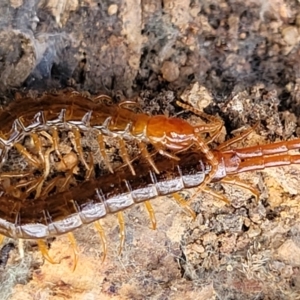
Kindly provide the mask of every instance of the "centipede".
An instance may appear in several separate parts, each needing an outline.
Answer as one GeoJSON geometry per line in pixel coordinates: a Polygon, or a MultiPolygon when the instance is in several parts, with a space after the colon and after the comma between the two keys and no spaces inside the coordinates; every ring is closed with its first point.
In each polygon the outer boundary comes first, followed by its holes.
{"type": "Polygon", "coordinates": [[[223,123],[215,117],[209,116],[183,103],[177,102],[179,106],[194,113],[209,122],[194,126],[179,118],[162,116],[150,116],[141,112],[135,103],[129,101],[116,105],[111,104],[109,97],[101,95],[92,99],[85,97],[78,93],[69,91],[56,94],[47,94],[38,99],[26,98],[19,98],[0,113],[1,136],[0,141],[0,227],[1,241],[6,237],[36,240],[43,256],[53,263],[44,240],[48,237],[67,234],[74,248],[75,266],[77,262],[76,241],[71,232],[85,224],[94,223],[103,245],[103,260],[107,253],[107,241],[104,230],[99,221],[109,214],[117,214],[121,236],[119,250],[120,254],[125,244],[125,224],[122,212],[133,205],[143,203],[149,214],[152,228],[156,228],[155,214],[149,200],[165,195],[172,195],[178,204],[195,218],[195,214],[190,206],[193,197],[188,201],[183,200],[178,193],[185,189],[194,188],[201,192],[208,193],[218,199],[228,202],[227,198],[211,189],[208,184],[221,181],[226,184],[232,184],[250,191],[257,200],[260,192],[235,176],[238,173],[278,166],[300,163],[300,154],[291,155],[288,151],[300,149],[300,139],[238,149],[231,149],[233,144],[247,136],[251,129],[213,149],[209,145],[219,134],[223,123]]]}

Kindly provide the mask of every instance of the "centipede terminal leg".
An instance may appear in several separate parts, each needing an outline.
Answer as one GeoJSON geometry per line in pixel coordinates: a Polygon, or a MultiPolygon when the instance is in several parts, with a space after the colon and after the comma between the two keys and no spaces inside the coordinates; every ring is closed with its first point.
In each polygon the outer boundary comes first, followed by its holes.
{"type": "Polygon", "coordinates": [[[124,217],[122,212],[118,212],[117,215],[119,224],[120,232],[120,244],[119,248],[118,255],[121,255],[122,251],[124,247],[125,239],[125,224],[124,217]]]}
{"type": "Polygon", "coordinates": [[[72,271],[74,272],[76,268],[78,261],[78,250],[76,240],[73,233],[69,232],[68,235],[68,237],[72,247],[74,258],[74,264],[73,269],[72,271]]]}
{"type": "Polygon", "coordinates": [[[148,211],[152,227],[153,230],[157,229],[156,228],[157,223],[156,220],[155,213],[153,208],[149,201],[145,201],[144,203],[147,211],[148,211]]]}
{"type": "Polygon", "coordinates": [[[60,262],[55,262],[51,257],[49,254],[47,245],[46,244],[44,240],[38,239],[37,241],[38,247],[40,251],[41,252],[43,257],[49,262],[52,264],[57,264],[60,262]]]}
{"type": "Polygon", "coordinates": [[[94,225],[100,236],[101,241],[102,245],[102,249],[103,253],[102,263],[104,262],[107,254],[107,241],[106,237],[105,232],[99,221],[96,221],[95,220],[94,225]]]}

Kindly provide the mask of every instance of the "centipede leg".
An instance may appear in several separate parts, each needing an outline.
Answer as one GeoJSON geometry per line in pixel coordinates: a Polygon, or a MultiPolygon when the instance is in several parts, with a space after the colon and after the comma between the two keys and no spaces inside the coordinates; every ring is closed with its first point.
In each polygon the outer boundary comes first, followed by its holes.
{"type": "Polygon", "coordinates": [[[126,148],[125,143],[123,139],[119,137],[118,139],[120,147],[120,154],[124,163],[126,163],[130,169],[131,173],[135,176],[136,174],[134,169],[129,158],[126,148]]]}
{"type": "Polygon", "coordinates": [[[0,234],[0,244],[1,246],[3,242],[5,238],[5,236],[4,235],[0,234]]]}
{"type": "Polygon", "coordinates": [[[119,248],[118,255],[121,255],[122,251],[124,247],[125,239],[125,224],[124,217],[122,212],[119,212],[117,213],[119,225],[120,231],[120,244],[119,248]]]}
{"type": "Polygon", "coordinates": [[[211,164],[211,170],[205,178],[203,182],[200,186],[200,190],[209,183],[211,182],[211,180],[214,176],[218,168],[219,163],[218,160],[211,151],[209,147],[207,145],[202,139],[198,137],[197,141],[198,147],[199,147],[201,152],[203,152],[205,156],[211,164]]]}
{"type": "Polygon", "coordinates": [[[152,229],[155,230],[156,228],[156,223],[157,225],[156,220],[155,213],[152,206],[149,201],[145,201],[144,203],[147,210],[149,214],[152,226],[152,229]]]}
{"type": "Polygon", "coordinates": [[[59,192],[62,192],[66,190],[68,186],[73,175],[73,171],[72,173],[73,170],[71,170],[67,173],[69,174],[67,175],[64,182],[59,189],[59,192]]]}
{"type": "Polygon", "coordinates": [[[78,250],[76,240],[73,234],[74,233],[69,232],[68,235],[69,240],[72,246],[74,258],[74,266],[72,271],[74,272],[76,268],[78,261],[78,250]]]}
{"type": "Polygon", "coordinates": [[[105,146],[103,136],[100,132],[97,137],[98,142],[101,155],[102,155],[104,162],[106,166],[109,170],[111,173],[115,173],[114,172],[108,158],[107,154],[105,150],[105,146]]]}
{"type": "Polygon", "coordinates": [[[147,159],[147,160],[152,167],[156,174],[159,174],[159,171],[156,166],[152,158],[144,144],[145,143],[139,142],[138,144],[139,148],[141,151],[142,156],[146,159],[147,159]]]}
{"type": "Polygon", "coordinates": [[[38,239],[37,241],[38,247],[40,251],[41,252],[43,257],[49,262],[52,264],[56,264],[59,262],[55,262],[51,257],[49,254],[48,249],[46,248],[48,248],[44,240],[38,239]]]}
{"type": "Polygon", "coordinates": [[[104,262],[107,254],[107,241],[106,237],[105,232],[99,221],[96,221],[95,220],[94,225],[100,236],[101,241],[102,245],[102,249],[103,253],[102,263],[104,262]]]}
{"type": "Polygon", "coordinates": [[[92,177],[94,169],[93,166],[94,166],[94,162],[93,157],[91,153],[89,153],[89,159],[90,157],[89,162],[90,160],[89,165],[89,170],[88,168],[87,172],[85,176],[85,179],[88,180],[92,177]]]}
{"type": "Polygon", "coordinates": [[[202,188],[201,191],[212,196],[212,197],[224,202],[227,204],[230,204],[231,203],[226,196],[223,195],[216,192],[210,188],[206,186],[202,188]]]}
{"type": "Polygon", "coordinates": [[[83,163],[86,169],[89,170],[89,166],[84,158],[83,152],[80,140],[81,138],[80,132],[78,128],[76,126],[72,131],[74,135],[75,139],[75,144],[76,150],[82,163],[83,163]]]}
{"type": "Polygon", "coordinates": [[[239,177],[231,176],[226,176],[225,178],[221,179],[221,182],[224,183],[237,186],[241,188],[249,191],[255,198],[257,202],[258,202],[260,194],[258,190],[252,187],[252,186],[238,178],[239,177]]]}
{"type": "Polygon", "coordinates": [[[30,164],[32,164],[34,167],[39,168],[40,166],[40,162],[31,155],[21,144],[17,143],[13,145],[15,146],[14,147],[18,150],[18,152],[26,158],[30,164]]]}
{"type": "Polygon", "coordinates": [[[37,134],[35,133],[31,133],[30,136],[32,138],[35,148],[37,149],[38,155],[43,165],[45,164],[44,157],[42,151],[42,147],[41,142],[37,134]]]}
{"type": "Polygon", "coordinates": [[[173,193],[172,195],[174,199],[179,205],[180,206],[195,220],[196,218],[196,214],[193,209],[189,206],[190,201],[186,201],[177,193],[173,193]]]}
{"type": "Polygon", "coordinates": [[[53,127],[52,132],[53,147],[56,153],[59,158],[63,163],[65,167],[67,167],[65,162],[59,150],[59,138],[58,131],[56,127],[53,127]]]}

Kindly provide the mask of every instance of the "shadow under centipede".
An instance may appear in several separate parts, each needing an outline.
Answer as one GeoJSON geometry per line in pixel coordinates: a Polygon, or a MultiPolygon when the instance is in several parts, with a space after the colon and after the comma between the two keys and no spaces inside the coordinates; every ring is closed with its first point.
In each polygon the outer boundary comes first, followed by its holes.
{"type": "Polygon", "coordinates": [[[8,261],[10,252],[14,249],[15,249],[15,247],[13,243],[7,243],[1,248],[0,253],[0,267],[4,269],[8,261]]]}

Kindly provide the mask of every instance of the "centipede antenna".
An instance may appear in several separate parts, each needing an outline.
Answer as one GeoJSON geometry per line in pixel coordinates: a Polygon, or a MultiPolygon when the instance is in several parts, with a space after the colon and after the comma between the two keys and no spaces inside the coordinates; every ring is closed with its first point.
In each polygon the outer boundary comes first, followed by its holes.
{"type": "Polygon", "coordinates": [[[120,232],[120,244],[119,248],[118,255],[121,255],[122,251],[124,247],[125,239],[125,224],[124,217],[122,212],[118,212],[117,215],[119,224],[120,232]]]}
{"type": "Polygon", "coordinates": [[[73,234],[74,233],[68,232],[68,237],[72,247],[74,258],[74,264],[73,269],[72,271],[74,272],[76,268],[78,261],[78,250],[76,240],[73,234]]]}
{"type": "Polygon", "coordinates": [[[248,190],[255,198],[256,202],[260,201],[259,200],[260,193],[257,189],[252,187],[252,186],[238,178],[239,177],[233,176],[227,176],[223,178],[222,177],[221,182],[224,183],[237,186],[245,190],[248,190]]]}
{"type": "Polygon", "coordinates": [[[152,228],[154,231],[156,228],[156,224],[157,224],[154,210],[152,206],[149,201],[145,201],[144,203],[147,210],[148,211],[151,222],[152,228]]]}
{"type": "Polygon", "coordinates": [[[52,264],[56,264],[60,262],[55,262],[51,257],[49,254],[47,245],[46,244],[44,240],[38,239],[37,241],[38,247],[44,258],[45,259],[52,264]]]}
{"type": "Polygon", "coordinates": [[[236,143],[244,139],[251,133],[256,129],[259,123],[257,123],[252,127],[251,127],[243,132],[238,136],[232,138],[227,141],[224,142],[216,148],[216,150],[221,151],[222,151],[236,143]]]}
{"type": "Polygon", "coordinates": [[[221,130],[223,125],[223,121],[219,118],[212,115],[209,115],[198,109],[188,104],[180,102],[181,101],[176,101],[176,104],[180,107],[186,110],[190,111],[198,116],[203,118],[213,123],[214,124],[209,124],[215,128],[214,131],[218,131],[217,132],[221,130]]]}
{"type": "Polygon", "coordinates": [[[174,199],[180,207],[184,209],[195,221],[196,217],[196,214],[193,209],[189,206],[190,202],[191,201],[186,201],[177,193],[173,193],[172,195],[174,199]]]}
{"type": "Polygon", "coordinates": [[[94,224],[94,225],[100,236],[102,247],[103,254],[102,263],[104,262],[107,254],[107,241],[106,237],[105,232],[99,221],[95,221],[94,224]]]}

